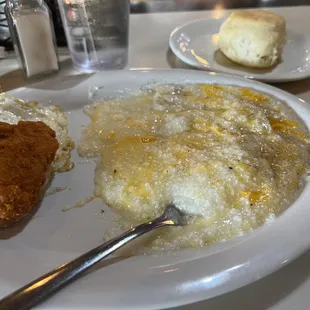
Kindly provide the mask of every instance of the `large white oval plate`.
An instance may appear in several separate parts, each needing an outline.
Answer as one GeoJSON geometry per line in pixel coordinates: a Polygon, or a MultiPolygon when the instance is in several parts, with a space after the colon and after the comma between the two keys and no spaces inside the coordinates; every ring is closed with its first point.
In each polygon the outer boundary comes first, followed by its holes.
{"type": "Polygon", "coordinates": [[[176,56],[184,62],[194,67],[213,71],[239,75],[251,79],[274,83],[277,82],[285,82],[303,79],[310,76],[310,37],[302,33],[295,32],[291,21],[287,18],[287,43],[284,48],[281,63],[270,69],[253,69],[242,66],[231,61],[223,54],[219,50],[217,42],[219,29],[225,18],[216,19],[210,18],[208,19],[193,21],[179,26],[173,30],[170,36],[169,41],[170,48],[176,56]]]}
{"type": "MultiPolygon", "coordinates": [[[[262,227],[243,237],[199,249],[190,249],[161,255],[132,257],[107,260],[104,268],[99,267],[65,289],[40,307],[43,309],[141,309],[155,309],[180,305],[212,297],[235,289],[259,279],[288,263],[310,247],[310,211],[309,206],[310,188],[308,183],[299,199],[271,225],[262,227]]],[[[52,186],[67,186],[72,189],[46,197],[36,215],[25,227],[18,225],[13,228],[0,231],[0,282],[0,296],[4,295],[57,266],[100,244],[106,229],[113,226],[113,213],[99,200],[95,200],[84,207],[65,212],[61,210],[67,205],[71,205],[93,193],[93,164],[82,162],[74,151],[73,156],[76,166],[72,171],[56,176],[52,186]],[[100,215],[103,208],[105,211],[104,216],[100,215]],[[20,233],[10,237],[20,229],[20,233]]],[[[107,95],[114,94],[116,90],[135,89],[150,82],[169,83],[218,83],[250,87],[276,97],[284,101],[296,111],[309,128],[310,124],[310,108],[306,103],[296,97],[270,86],[236,77],[204,72],[175,70],[157,70],[153,71],[135,71],[103,72],[90,76],[84,75],[73,77],[57,78],[10,92],[12,95],[26,99],[39,101],[45,104],[57,104],[63,106],[68,113],[69,119],[69,130],[75,141],[79,137],[82,127],[87,121],[81,108],[89,102],[88,95],[89,87],[103,85],[107,95]]]]}

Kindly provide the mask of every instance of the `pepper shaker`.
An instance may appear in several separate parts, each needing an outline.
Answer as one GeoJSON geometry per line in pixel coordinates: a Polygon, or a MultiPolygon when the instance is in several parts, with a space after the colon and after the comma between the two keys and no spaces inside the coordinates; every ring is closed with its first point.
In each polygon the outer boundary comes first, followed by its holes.
{"type": "Polygon", "coordinates": [[[14,48],[21,66],[23,69],[27,77],[39,76],[58,71],[59,69],[59,65],[55,35],[51,15],[49,9],[43,0],[6,0],[6,5],[5,10],[10,30],[13,40],[14,48]]]}

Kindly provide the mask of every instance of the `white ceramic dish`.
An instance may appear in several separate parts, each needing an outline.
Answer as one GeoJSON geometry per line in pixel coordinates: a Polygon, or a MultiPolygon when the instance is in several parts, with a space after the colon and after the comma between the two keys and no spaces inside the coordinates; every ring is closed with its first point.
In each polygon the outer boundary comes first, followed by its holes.
{"type": "MultiPolygon", "coordinates": [[[[310,187],[308,183],[299,199],[271,225],[262,227],[243,237],[199,249],[193,249],[153,256],[142,256],[107,260],[104,268],[99,268],[66,288],[40,307],[40,309],[60,310],[69,309],[157,309],[185,304],[212,297],[235,289],[259,279],[288,263],[310,247],[310,211],[308,202],[310,198],[310,187]]],[[[66,205],[71,205],[93,193],[94,164],[82,162],[74,151],[73,156],[76,166],[71,172],[57,175],[54,180],[52,186],[66,186],[72,189],[46,197],[36,215],[25,227],[18,225],[13,228],[0,231],[0,251],[0,296],[4,295],[55,267],[101,243],[106,229],[113,226],[113,213],[99,200],[95,200],[82,208],[61,212],[66,205]],[[18,234],[8,238],[18,230],[23,230],[18,234]],[[104,216],[100,215],[103,208],[105,211],[104,216]]],[[[284,101],[295,110],[310,128],[310,106],[294,96],[273,87],[245,79],[200,71],[178,70],[156,70],[154,71],[134,71],[108,72],[87,76],[58,78],[24,88],[20,88],[10,92],[14,96],[39,101],[45,104],[57,104],[63,106],[68,113],[69,119],[69,132],[75,140],[79,138],[82,126],[88,121],[81,108],[89,102],[88,93],[90,86],[103,85],[106,95],[114,95],[116,90],[135,89],[150,82],[171,83],[218,83],[245,86],[267,93],[284,101]]]]}
{"type": "Polygon", "coordinates": [[[209,19],[193,21],[175,28],[172,32],[169,39],[169,44],[171,49],[176,56],[184,62],[194,67],[219,72],[233,74],[270,83],[277,82],[285,82],[303,79],[310,76],[310,37],[303,34],[294,32],[290,28],[290,21],[287,19],[287,43],[284,48],[282,60],[278,65],[271,69],[250,69],[237,64],[229,60],[225,55],[220,52],[217,45],[219,29],[225,18],[217,19],[209,19]]]}

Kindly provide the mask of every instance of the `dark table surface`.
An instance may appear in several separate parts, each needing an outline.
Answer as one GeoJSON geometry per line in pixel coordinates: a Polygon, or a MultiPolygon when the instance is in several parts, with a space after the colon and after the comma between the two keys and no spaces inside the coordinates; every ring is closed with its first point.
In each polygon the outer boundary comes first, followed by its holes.
{"type": "MultiPolygon", "coordinates": [[[[310,0],[130,0],[131,8],[131,13],[136,14],[143,13],[166,12],[182,11],[205,10],[211,10],[215,8],[225,8],[230,9],[264,7],[287,6],[310,5],[310,0]]],[[[65,46],[66,42],[58,7],[57,0],[45,0],[52,12],[57,40],[57,44],[60,46],[65,46]]],[[[3,10],[4,0],[0,0],[0,15],[1,19],[0,28],[0,44],[12,50],[12,44],[10,38],[8,38],[9,33],[5,26],[6,22],[2,20],[4,19],[3,10]]]]}
{"type": "Polygon", "coordinates": [[[201,10],[212,9],[219,6],[224,8],[231,9],[245,8],[262,7],[289,6],[306,5],[310,5],[310,0],[146,0],[148,1],[140,0],[131,0],[131,12],[134,13],[162,12],[173,11],[201,10]]]}

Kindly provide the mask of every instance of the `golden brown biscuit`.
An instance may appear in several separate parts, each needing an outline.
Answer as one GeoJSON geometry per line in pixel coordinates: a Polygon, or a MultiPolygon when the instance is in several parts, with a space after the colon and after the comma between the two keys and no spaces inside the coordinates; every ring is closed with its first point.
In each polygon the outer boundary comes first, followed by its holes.
{"type": "Polygon", "coordinates": [[[265,10],[245,10],[241,11],[233,12],[221,26],[219,34],[219,48],[228,58],[235,62],[248,67],[267,68],[272,66],[280,60],[283,48],[286,41],[286,32],[285,19],[281,16],[265,10]]]}

